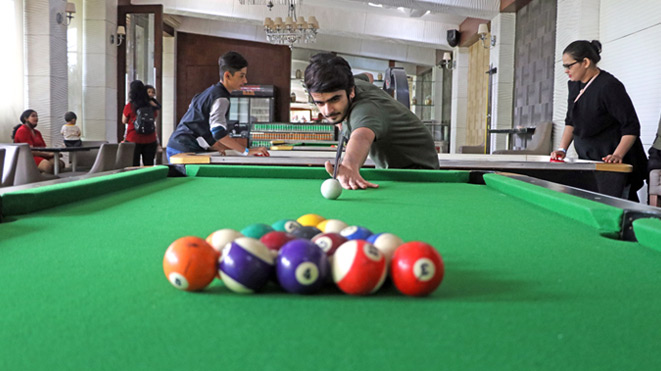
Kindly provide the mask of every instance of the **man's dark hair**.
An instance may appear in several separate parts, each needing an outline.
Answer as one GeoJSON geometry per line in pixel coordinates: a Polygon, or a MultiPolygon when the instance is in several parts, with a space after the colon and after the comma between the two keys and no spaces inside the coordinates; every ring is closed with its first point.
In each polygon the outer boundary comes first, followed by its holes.
{"type": "Polygon", "coordinates": [[[219,67],[219,71],[221,82],[226,71],[233,75],[238,71],[248,66],[247,60],[240,54],[234,51],[230,51],[221,56],[218,61],[219,67]]]}
{"type": "Polygon", "coordinates": [[[597,40],[588,41],[586,40],[579,40],[571,43],[564,49],[563,54],[568,54],[577,61],[582,61],[586,58],[591,60],[595,66],[600,60],[601,58],[600,56],[602,44],[597,40]]]}
{"type": "Polygon", "coordinates": [[[309,93],[325,93],[343,90],[347,92],[347,96],[351,94],[351,90],[355,85],[354,78],[350,66],[346,60],[331,53],[320,53],[310,57],[310,62],[305,71],[304,82],[309,93]]]}
{"type": "Polygon", "coordinates": [[[77,118],[76,114],[73,112],[70,111],[66,113],[65,114],[64,116],[65,122],[69,122],[77,118]]]}

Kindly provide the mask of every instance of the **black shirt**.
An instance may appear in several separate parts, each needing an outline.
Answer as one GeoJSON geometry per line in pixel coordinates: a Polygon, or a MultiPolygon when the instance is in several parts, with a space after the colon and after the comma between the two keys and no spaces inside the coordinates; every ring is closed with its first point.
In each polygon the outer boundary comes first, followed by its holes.
{"type": "Polygon", "coordinates": [[[613,153],[620,142],[623,135],[633,135],[638,136],[635,143],[625,156],[622,162],[630,164],[634,167],[632,181],[632,186],[642,186],[642,180],[646,178],[645,172],[647,159],[640,138],[640,124],[632,102],[625,89],[623,84],[611,74],[602,70],[584,92],[578,100],[574,102],[580,91],[585,85],[578,81],[569,81],[568,108],[565,124],[574,127],[574,136],[575,148],[580,158],[590,160],[601,161],[603,157],[613,153]]]}

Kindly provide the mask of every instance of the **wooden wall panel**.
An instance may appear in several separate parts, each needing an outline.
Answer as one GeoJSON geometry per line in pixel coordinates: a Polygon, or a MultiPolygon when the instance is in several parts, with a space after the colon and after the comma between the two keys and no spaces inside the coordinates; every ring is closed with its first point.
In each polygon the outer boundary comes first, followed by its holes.
{"type": "Polygon", "coordinates": [[[277,121],[289,121],[289,103],[291,59],[291,50],[286,46],[278,46],[269,44],[179,32],[177,36],[177,94],[176,120],[179,121],[186,111],[193,96],[219,81],[218,58],[228,51],[235,51],[243,55],[249,63],[247,78],[248,84],[259,85],[273,85],[277,88],[275,117],[277,121]]]}
{"type": "Polygon", "coordinates": [[[485,143],[486,133],[486,116],[487,104],[488,78],[489,62],[490,50],[483,47],[482,42],[478,41],[472,45],[469,49],[468,95],[466,124],[466,144],[471,145],[477,145],[485,143]]]}

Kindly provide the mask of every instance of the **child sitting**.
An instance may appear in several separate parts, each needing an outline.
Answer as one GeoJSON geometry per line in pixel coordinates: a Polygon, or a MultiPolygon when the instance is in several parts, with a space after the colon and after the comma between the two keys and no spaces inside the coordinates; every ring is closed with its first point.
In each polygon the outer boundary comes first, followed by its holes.
{"type": "Polygon", "coordinates": [[[76,125],[77,115],[73,112],[67,112],[64,117],[66,124],[61,127],[61,133],[64,138],[64,143],[66,147],[81,147],[82,145],[80,128],[76,125]]]}

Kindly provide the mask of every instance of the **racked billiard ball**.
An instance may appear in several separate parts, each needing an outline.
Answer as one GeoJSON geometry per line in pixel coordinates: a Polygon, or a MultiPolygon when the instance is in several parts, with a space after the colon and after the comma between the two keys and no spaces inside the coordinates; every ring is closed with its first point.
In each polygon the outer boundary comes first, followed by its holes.
{"type": "Polygon", "coordinates": [[[237,238],[245,236],[237,231],[233,229],[225,228],[226,229],[221,229],[214,232],[209,235],[206,240],[216,251],[221,252],[224,247],[230,242],[237,238]]]}
{"type": "Polygon", "coordinates": [[[368,229],[364,227],[358,226],[348,226],[340,231],[340,234],[349,240],[366,240],[373,233],[368,229]]]}
{"type": "Polygon", "coordinates": [[[364,240],[350,240],[340,246],[336,251],[333,257],[332,266],[332,271],[333,279],[339,288],[344,292],[351,295],[366,295],[376,292],[382,285],[386,277],[387,267],[384,255],[376,247],[364,240]]]}
{"type": "Polygon", "coordinates": [[[318,228],[311,226],[303,226],[299,228],[294,230],[291,234],[299,238],[310,240],[316,235],[321,233],[321,232],[318,228]]]}
{"type": "Polygon", "coordinates": [[[281,231],[290,233],[301,226],[296,220],[288,219],[282,219],[273,223],[271,226],[275,231],[281,231]]]}
{"type": "Polygon", "coordinates": [[[316,226],[325,219],[325,218],[317,214],[307,214],[300,216],[297,220],[298,223],[303,226],[316,226]]]}
{"type": "Polygon", "coordinates": [[[426,243],[418,241],[404,243],[395,250],[392,259],[390,269],[393,283],[399,291],[406,295],[415,296],[422,296],[429,295],[440,285],[444,275],[444,265],[441,256],[435,248],[426,243]]]}
{"type": "Polygon", "coordinates": [[[310,241],[302,239],[295,239],[282,246],[276,259],[276,273],[280,286],[288,292],[302,294],[310,294],[318,291],[327,280],[330,267],[326,255],[320,248],[310,241]]]}
{"type": "Polygon", "coordinates": [[[399,237],[391,233],[377,233],[379,234],[374,234],[368,237],[367,241],[371,243],[380,250],[385,256],[388,263],[391,261],[393,253],[398,247],[405,242],[399,237]]]}
{"type": "Polygon", "coordinates": [[[250,237],[256,239],[260,238],[267,233],[273,231],[273,228],[269,225],[261,223],[256,223],[247,226],[240,231],[245,237],[250,237]]]}
{"type": "Polygon", "coordinates": [[[311,241],[314,243],[325,252],[327,256],[332,256],[335,252],[339,246],[346,242],[347,240],[346,238],[337,233],[322,233],[313,237],[311,241]]]}
{"type": "Polygon", "coordinates": [[[273,231],[266,234],[260,238],[260,242],[261,242],[271,251],[274,256],[277,256],[278,251],[283,245],[297,238],[292,234],[280,231],[273,231]]]}
{"type": "Polygon", "coordinates": [[[226,287],[235,292],[242,293],[252,293],[259,290],[266,285],[269,279],[273,275],[274,263],[274,256],[264,244],[254,238],[246,237],[240,237],[227,245],[223,250],[218,266],[222,280],[226,287]]]}
{"type": "Polygon", "coordinates": [[[212,282],[216,274],[216,266],[219,255],[219,253],[202,238],[190,236],[176,239],[166,250],[163,261],[163,267],[165,275],[170,283],[175,287],[181,290],[190,291],[195,291],[202,290],[212,282]]]}

